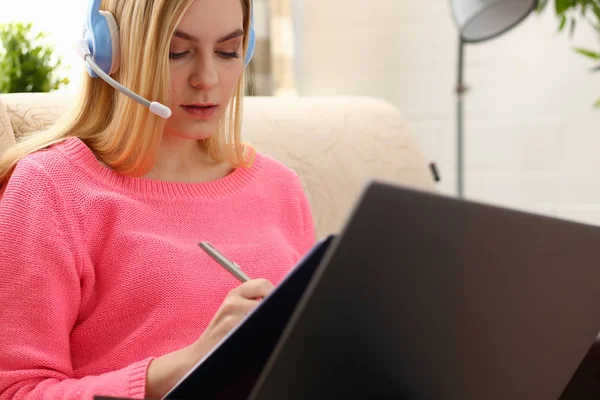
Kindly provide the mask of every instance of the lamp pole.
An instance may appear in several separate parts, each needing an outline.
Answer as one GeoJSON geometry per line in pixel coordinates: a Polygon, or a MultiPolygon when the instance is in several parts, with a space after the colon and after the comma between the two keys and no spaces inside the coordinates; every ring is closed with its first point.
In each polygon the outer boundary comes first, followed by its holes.
{"type": "Polygon", "coordinates": [[[464,96],[469,89],[464,82],[464,50],[466,44],[483,42],[499,36],[514,27],[526,18],[537,6],[539,0],[450,0],[453,16],[459,32],[458,49],[458,73],[456,91],[457,99],[456,109],[457,147],[456,151],[457,155],[457,191],[458,197],[464,197],[465,154],[464,147],[464,96]]]}
{"type": "Polygon", "coordinates": [[[459,198],[464,197],[464,95],[467,91],[467,88],[464,83],[464,54],[465,42],[459,34],[458,47],[458,72],[456,89],[457,101],[457,119],[457,150],[457,193],[459,198]]]}

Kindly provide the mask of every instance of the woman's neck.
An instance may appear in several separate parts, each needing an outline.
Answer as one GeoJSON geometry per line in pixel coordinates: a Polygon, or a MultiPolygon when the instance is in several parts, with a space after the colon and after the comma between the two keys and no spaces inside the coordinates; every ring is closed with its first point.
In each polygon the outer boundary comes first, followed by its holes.
{"type": "Polygon", "coordinates": [[[213,181],[224,177],[232,172],[233,168],[229,164],[216,162],[212,160],[205,150],[201,147],[199,141],[177,138],[173,138],[164,136],[157,157],[156,163],[152,169],[145,177],[149,179],[178,182],[191,182],[195,183],[213,181]]]}

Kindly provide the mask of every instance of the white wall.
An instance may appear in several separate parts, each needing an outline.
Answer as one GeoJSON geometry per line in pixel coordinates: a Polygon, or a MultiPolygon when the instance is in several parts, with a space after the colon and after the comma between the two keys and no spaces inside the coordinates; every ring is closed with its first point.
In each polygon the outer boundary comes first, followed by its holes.
{"type": "MultiPolygon", "coordinates": [[[[466,164],[465,191],[467,198],[600,224],[600,111],[593,111],[591,106],[600,95],[600,74],[589,74],[590,62],[572,52],[571,45],[599,46],[590,29],[581,23],[573,42],[564,34],[558,34],[553,10],[549,8],[543,16],[533,15],[512,31],[492,41],[466,47],[466,80],[472,90],[466,99],[466,164]]],[[[455,96],[457,34],[451,16],[448,1],[386,0],[296,0],[297,80],[301,95],[357,94],[383,97],[399,107],[405,114],[427,157],[437,162],[442,176],[440,191],[455,194],[455,96]]]]}

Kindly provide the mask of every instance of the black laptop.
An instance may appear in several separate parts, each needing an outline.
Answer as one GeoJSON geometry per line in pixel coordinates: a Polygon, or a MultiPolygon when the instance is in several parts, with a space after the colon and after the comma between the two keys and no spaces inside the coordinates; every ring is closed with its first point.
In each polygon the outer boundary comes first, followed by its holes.
{"type": "Polygon", "coordinates": [[[343,231],[329,249],[249,397],[253,400],[384,399],[487,400],[557,400],[600,331],[600,228],[542,216],[379,183],[368,185],[343,231]]]}
{"type": "MultiPolygon", "coordinates": [[[[221,358],[217,349],[191,376],[204,384],[194,386],[192,398],[217,398],[263,400],[349,399],[542,400],[558,399],[600,331],[600,228],[592,226],[372,181],[366,187],[342,231],[323,248],[323,257],[317,257],[316,271],[284,322],[273,347],[265,346],[269,354],[258,355],[242,343],[222,342],[221,358]],[[239,369],[250,362],[250,370],[240,373],[239,369]]],[[[244,331],[254,340],[261,335],[263,321],[244,331]]],[[[244,325],[252,324],[252,315],[244,325]]]]}

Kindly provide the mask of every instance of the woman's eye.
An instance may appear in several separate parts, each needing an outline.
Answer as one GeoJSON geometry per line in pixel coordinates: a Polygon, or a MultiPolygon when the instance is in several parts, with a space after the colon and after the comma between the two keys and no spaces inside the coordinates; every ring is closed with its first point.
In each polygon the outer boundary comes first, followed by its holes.
{"type": "MultiPolygon", "coordinates": [[[[218,51],[217,54],[224,58],[229,59],[235,59],[240,58],[240,53],[236,52],[228,52],[218,51]]],[[[179,59],[185,56],[190,52],[188,51],[184,51],[186,52],[182,52],[178,53],[174,52],[169,53],[169,55],[170,59],[175,60],[179,59]]]]}
{"type": "Polygon", "coordinates": [[[236,58],[240,58],[240,54],[237,52],[218,52],[218,54],[225,58],[232,58],[230,59],[236,58]]]}
{"type": "Polygon", "coordinates": [[[187,54],[188,54],[187,50],[186,52],[177,53],[171,52],[169,55],[170,59],[174,59],[173,60],[182,58],[183,57],[187,54]]]}

